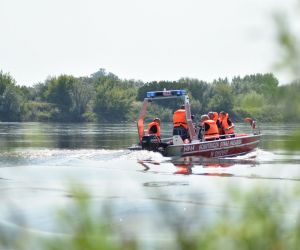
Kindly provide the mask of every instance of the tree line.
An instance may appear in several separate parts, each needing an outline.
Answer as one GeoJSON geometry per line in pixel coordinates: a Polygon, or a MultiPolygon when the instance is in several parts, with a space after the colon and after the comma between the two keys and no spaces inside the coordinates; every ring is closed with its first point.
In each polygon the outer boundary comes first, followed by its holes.
{"type": "MultiPolygon", "coordinates": [[[[300,80],[282,86],[272,73],[247,75],[243,77],[237,76],[231,80],[220,78],[211,82],[207,82],[191,78],[182,78],[176,81],[145,82],[134,80],[124,80],[112,73],[101,69],[87,77],[76,77],[69,75],[62,75],[55,77],[50,77],[43,82],[30,86],[19,86],[10,74],[0,71],[0,121],[6,121],[13,122],[17,121],[62,122],[116,122],[133,121],[137,119],[140,108],[147,91],[170,89],[186,89],[190,97],[192,114],[197,117],[210,111],[226,111],[237,121],[249,116],[261,121],[271,122],[292,121],[300,121],[300,106],[299,102],[300,92],[300,80]]],[[[158,102],[149,106],[148,118],[159,117],[163,120],[168,121],[172,120],[172,114],[179,104],[174,99],[162,102],[158,102]]]]}

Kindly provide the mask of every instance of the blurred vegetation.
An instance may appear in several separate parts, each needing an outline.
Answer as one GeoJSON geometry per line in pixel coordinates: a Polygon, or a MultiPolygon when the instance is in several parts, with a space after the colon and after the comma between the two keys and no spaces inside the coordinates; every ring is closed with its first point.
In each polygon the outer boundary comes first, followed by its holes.
{"type": "Polygon", "coordinates": [[[235,190],[231,194],[240,210],[235,213],[228,211],[224,211],[224,216],[208,227],[199,237],[198,250],[201,246],[205,246],[204,249],[292,249],[297,249],[300,242],[300,222],[299,211],[293,211],[291,219],[288,214],[292,209],[292,203],[299,196],[296,194],[285,194],[276,190],[271,190],[267,188],[257,187],[255,189],[247,192],[242,192],[235,190]]]}
{"type": "MultiPolygon", "coordinates": [[[[185,212],[172,202],[165,207],[156,203],[166,227],[170,229],[173,235],[163,246],[161,242],[148,242],[148,249],[170,249],[187,250],[206,249],[242,250],[273,249],[279,250],[292,249],[299,249],[300,239],[300,215],[299,207],[296,203],[299,199],[299,192],[288,193],[262,186],[249,191],[234,189],[229,189],[227,201],[218,213],[217,211],[208,221],[203,213],[205,200],[201,200],[202,204],[191,210],[192,214],[185,212]]],[[[147,245],[146,241],[141,245],[138,228],[130,232],[126,232],[119,223],[115,223],[112,203],[96,207],[91,206],[91,198],[84,189],[76,187],[69,196],[72,200],[64,209],[59,211],[56,223],[62,234],[48,237],[41,237],[23,228],[17,233],[12,234],[0,231],[0,249],[32,249],[35,245],[38,249],[49,250],[76,249],[80,250],[129,249],[141,249],[147,245]]],[[[161,237],[168,232],[163,229],[161,237]]],[[[132,225],[125,225],[125,230],[132,225]]]]}
{"type": "Polygon", "coordinates": [[[135,240],[131,239],[124,235],[113,226],[113,219],[109,211],[109,207],[101,207],[94,212],[91,206],[91,198],[88,193],[81,187],[77,187],[72,189],[70,197],[74,202],[66,209],[60,210],[58,214],[58,225],[61,231],[66,232],[65,237],[58,238],[54,240],[53,238],[42,242],[43,249],[52,250],[61,250],[65,249],[80,250],[95,250],[99,249],[103,250],[114,249],[119,249],[132,250],[137,249],[137,244],[135,240]]]}
{"type": "MultiPolygon", "coordinates": [[[[278,104],[278,112],[282,113],[284,117],[288,117],[288,120],[299,122],[300,110],[300,59],[300,38],[299,34],[300,12],[300,1],[298,0],[294,3],[293,10],[295,12],[288,14],[281,11],[274,14],[274,20],[276,25],[277,37],[276,37],[279,47],[278,59],[275,65],[275,70],[287,73],[291,80],[291,84],[280,86],[276,100],[278,104]]],[[[300,127],[298,124],[298,129],[295,131],[290,131],[290,134],[284,143],[284,147],[289,151],[293,153],[299,153],[300,149],[300,127]]]]}
{"type": "MultiPolygon", "coordinates": [[[[138,118],[139,109],[147,91],[151,91],[167,89],[186,89],[190,95],[192,113],[198,118],[203,114],[212,111],[227,111],[235,121],[240,121],[249,116],[263,122],[281,122],[285,121],[300,122],[300,106],[299,102],[300,96],[300,80],[294,80],[291,84],[280,85],[278,80],[272,73],[247,75],[243,77],[237,76],[230,81],[226,78],[207,82],[189,78],[182,78],[177,81],[144,82],[132,80],[122,80],[113,74],[101,69],[88,77],[76,77],[68,75],[61,75],[57,77],[51,77],[42,82],[29,87],[16,85],[14,78],[10,74],[0,71],[0,121],[42,121],[65,122],[113,122],[134,121],[138,118]]],[[[164,100],[150,106],[147,118],[159,117],[164,121],[171,121],[172,113],[181,104],[176,100],[164,100]]]]}

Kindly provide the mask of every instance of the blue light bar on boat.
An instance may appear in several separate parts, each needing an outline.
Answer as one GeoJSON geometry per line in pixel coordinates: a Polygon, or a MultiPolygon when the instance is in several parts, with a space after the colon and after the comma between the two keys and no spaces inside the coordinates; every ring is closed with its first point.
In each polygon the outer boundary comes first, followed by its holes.
{"type": "Polygon", "coordinates": [[[182,96],[186,95],[186,91],[184,90],[166,90],[162,91],[153,91],[147,92],[147,93],[146,97],[148,98],[165,97],[171,97],[182,96]]]}

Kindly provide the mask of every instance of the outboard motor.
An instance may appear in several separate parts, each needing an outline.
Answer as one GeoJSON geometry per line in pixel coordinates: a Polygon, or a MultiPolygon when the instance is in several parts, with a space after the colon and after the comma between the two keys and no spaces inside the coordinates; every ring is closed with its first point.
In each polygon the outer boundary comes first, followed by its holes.
{"type": "Polygon", "coordinates": [[[142,137],[142,139],[141,143],[142,149],[152,151],[158,151],[160,146],[160,139],[155,135],[146,135],[142,137]]]}

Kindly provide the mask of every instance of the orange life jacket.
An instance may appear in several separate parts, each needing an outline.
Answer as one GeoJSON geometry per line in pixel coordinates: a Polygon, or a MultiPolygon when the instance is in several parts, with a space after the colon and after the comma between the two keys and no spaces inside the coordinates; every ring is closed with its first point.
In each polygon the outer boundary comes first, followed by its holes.
{"type": "Polygon", "coordinates": [[[186,113],[185,109],[178,109],[178,110],[174,112],[173,117],[173,123],[174,127],[177,127],[182,126],[186,129],[188,129],[188,127],[186,117],[186,113]]]}
{"type": "Polygon", "coordinates": [[[213,112],[213,119],[216,123],[219,117],[218,112],[213,112]]]}
{"type": "Polygon", "coordinates": [[[206,139],[219,138],[219,132],[216,122],[213,120],[207,120],[203,122],[203,125],[208,124],[209,126],[209,128],[206,132],[205,130],[204,137],[206,139]]]}
{"type": "Polygon", "coordinates": [[[148,132],[149,136],[151,134],[155,134],[156,136],[160,138],[160,126],[158,122],[154,121],[148,124],[148,132]],[[153,133],[151,130],[153,129],[150,129],[154,126],[158,127],[157,128],[157,132],[155,133],[153,133]]]}
{"type": "Polygon", "coordinates": [[[234,134],[235,132],[233,128],[232,128],[228,130],[225,130],[230,127],[228,123],[228,119],[229,117],[227,113],[225,117],[226,118],[220,119],[221,125],[222,128],[225,134],[234,134]]]}

